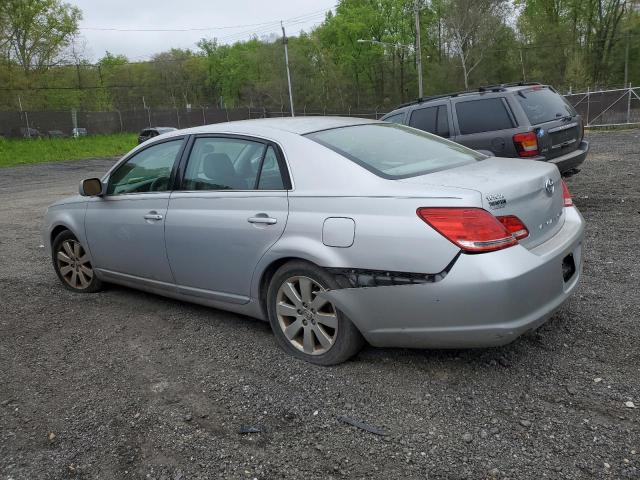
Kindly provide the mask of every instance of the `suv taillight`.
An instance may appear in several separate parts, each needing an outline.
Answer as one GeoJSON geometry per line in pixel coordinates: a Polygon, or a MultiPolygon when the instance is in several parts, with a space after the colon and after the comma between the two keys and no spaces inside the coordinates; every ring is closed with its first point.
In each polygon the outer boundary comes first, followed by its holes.
{"type": "Polygon", "coordinates": [[[580,120],[580,124],[579,122],[580,128],[580,142],[582,142],[584,138],[584,122],[581,116],[580,120]]]}
{"type": "Polygon", "coordinates": [[[528,157],[537,156],[539,153],[538,147],[537,136],[535,132],[527,132],[523,133],[518,133],[513,136],[513,141],[517,152],[520,157],[528,157]]]}
{"type": "Polygon", "coordinates": [[[495,251],[513,246],[518,243],[516,237],[494,216],[484,209],[457,207],[450,208],[442,207],[424,207],[417,210],[418,216],[429,225],[446,238],[464,251],[470,253],[479,253],[495,251]]]}
{"type": "Polygon", "coordinates": [[[561,180],[562,189],[563,195],[563,201],[564,207],[572,207],[573,203],[571,195],[567,185],[565,181],[561,180]]]}

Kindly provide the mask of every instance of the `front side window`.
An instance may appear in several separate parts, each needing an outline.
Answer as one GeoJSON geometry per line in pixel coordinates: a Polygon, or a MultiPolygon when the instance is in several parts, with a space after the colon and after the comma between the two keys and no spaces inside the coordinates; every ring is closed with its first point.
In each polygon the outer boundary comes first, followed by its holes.
{"type": "Polygon", "coordinates": [[[182,143],[182,139],[178,139],[153,145],[136,154],[110,175],[106,194],[111,195],[167,191],[169,187],[171,172],[182,143]]]}
{"type": "Polygon", "coordinates": [[[384,121],[392,123],[395,123],[402,124],[404,119],[404,112],[396,114],[392,115],[391,115],[385,118],[384,121]]]}
{"type": "Polygon", "coordinates": [[[182,189],[187,191],[196,190],[279,190],[284,188],[278,160],[273,148],[261,142],[238,138],[202,137],[195,140],[187,165],[183,181],[182,189]]]}
{"type": "Polygon", "coordinates": [[[430,133],[436,133],[437,117],[438,106],[433,107],[430,107],[417,109],[412,112],[409,124],[411,126],[430,133]]]}
{"type": "Polygon", "coordinates": [[[417,109],[412,112],[409,124],[410,126],[444,137],[449,137],[449,132],[448,113],[446,105],[439,105],[441,106],[436,106],[417,109]]]}
{"type": "Polygon", "coordinates": [[[456,103],[456,111],[461,135],[514,128],[514,125],[507,111],[506,106],[502,98],[486,98],[484,99],[467,101],[456,103]]]}
{"type": "Polygon", "coordinates": [[[452,168],[484,159],[485,156],[463,146],[419,130],[401,125],[386,123],[377,123],[336,128],[312,133],[305,135],[309,138],[342,155],[381,177],[393,179],[417,176],[452,168]]]}

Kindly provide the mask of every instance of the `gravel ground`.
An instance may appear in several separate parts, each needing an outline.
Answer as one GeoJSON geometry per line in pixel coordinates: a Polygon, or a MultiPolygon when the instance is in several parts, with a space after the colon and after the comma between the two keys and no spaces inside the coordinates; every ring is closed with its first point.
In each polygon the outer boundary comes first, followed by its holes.
{"type": "Polygon", "coordinates": [[[543,327],[504,348],[456,351],[411,350],[366,348],[355,360],[334,368],[316,367],[290,358],[278,349],[267,324],[240,316],[114,286],[96,295],[75,295],[63,289],[39,246],[41,219],[47,204],[73,191],[80,179],[104,171],[113,160],[80,161],[0,169],[0,479],[121,478],[191,479],[196,478],[270,479],[275,478],[476,478],[640,478],[640,410],[624,406],[630,400],[640,407],[640,296],[638,238],[640,227],[640,131],[591,133],[592,151],[581,173],[568,180],[575,200],[587,220],[584,278],[577,294],[543,327]],[[338,421],[342,414],[383,429],[389,434],[382,437],[338,421]],[[239,434],[242,425],[260,428],[259,433],[239,434]]]}

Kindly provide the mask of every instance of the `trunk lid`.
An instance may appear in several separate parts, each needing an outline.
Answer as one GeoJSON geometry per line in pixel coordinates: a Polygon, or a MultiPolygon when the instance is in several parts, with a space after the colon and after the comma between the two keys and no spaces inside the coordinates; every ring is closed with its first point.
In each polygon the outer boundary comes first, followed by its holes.
{"type": "Polygon", "coordinates": [[[563,198],[560,173],[554,165],[543,162],[492,157],[485,160],[451,169],[416,177],[399,180],[406,183],[443,186],[470,189],[479,192],[482,197],[482,207],[496,216],[515,215],[523,222],[529,231],[529,236],[519,242],[527,248],[533,248],[555,235],[564,222],[563,198]]]}

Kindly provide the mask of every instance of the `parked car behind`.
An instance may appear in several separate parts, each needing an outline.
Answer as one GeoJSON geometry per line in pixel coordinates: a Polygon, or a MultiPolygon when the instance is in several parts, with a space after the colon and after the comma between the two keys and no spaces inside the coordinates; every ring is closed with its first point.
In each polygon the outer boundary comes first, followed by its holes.
{"type": "Polygon", "coordinates": [[[582,118],[570,104],[550,86],[534,83],[520,83],[478,88],[474,91],[460,92],[424,98],[401,106],[384,116],[381,120],[408,125],[449,139],[476,150],[499,157],[519,157],[550,162],[557,165],[562,174],[574,173],[584,161],[589,148],[588,142],[583,139],[584,133],[582,118]]]}
{"type": "Polygon", "coordinates": [[[86,128],[73,128],[72,131],[72,136],[76,138],[82,136],[86,136],[88,133],[86,128]]]}
{"type": "Polygon", "coordinates": [[[138,138],[138,144],[141,144],[149,139],[168,132],[174,131],[177,129],[173,127],[150,127],[152,128],[147,128],[143,130],[140,134],[138,138]]]}
{"type": "Polygon", "coordinates": [[[47,136],[50,138],[63,138],[67,136],[60,130],[50,130],[47,132],[47,136]]]}
{"type": "Polygon", "coordinates": [[[18,138],[39,138],[43,136],[39,130],[35,128],[18,127],[14,127],[11,131],[11,137],[18,138]]]}

